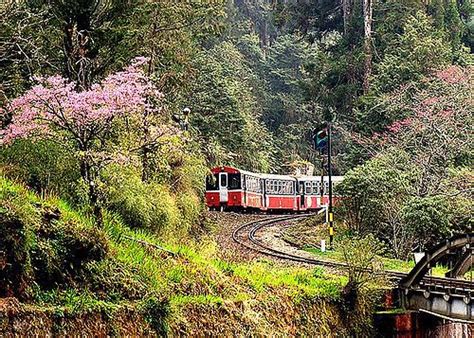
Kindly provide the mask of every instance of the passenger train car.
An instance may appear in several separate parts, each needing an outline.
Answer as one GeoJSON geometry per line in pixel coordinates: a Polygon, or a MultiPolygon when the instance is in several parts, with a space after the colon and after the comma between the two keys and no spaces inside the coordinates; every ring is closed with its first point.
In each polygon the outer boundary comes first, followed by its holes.
{"type": "MultiPolygon", "coordinates": [[[[316,210],[326,206],[329,202],[329,184],[327,176],[296,176],[253,173],[227,166],[222,166],[211,169],[212,175],[208,176],[206,183],[206,203],[209,208],[221,209],[242,209],[275,210],[297,211],[316,210]]],[[[342,176],[332,176],[333,186],[342,180],[342,176]]],[[[333,197],[333,203],[337,203],[337,197],[333,197]]]]}

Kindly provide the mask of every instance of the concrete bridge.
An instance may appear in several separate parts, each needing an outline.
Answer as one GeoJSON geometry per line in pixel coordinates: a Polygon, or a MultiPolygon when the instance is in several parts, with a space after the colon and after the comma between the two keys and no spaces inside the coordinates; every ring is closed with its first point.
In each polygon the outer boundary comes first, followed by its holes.
{"type": "Polygon", "coordinates": [[[472,277],[464,280],[464,275],[472,269],[474,245],[474,233],[455,236],[439,244],[426,253],[407,276],[400,283],[400,300],[403,308],[428,313],[435,316],[455,321],[474,322],[474,284],[472,277]],[[440,261],[449,263],[451,267],[445,278],[434,277],[429,275],[429,271],[440,261]]]}

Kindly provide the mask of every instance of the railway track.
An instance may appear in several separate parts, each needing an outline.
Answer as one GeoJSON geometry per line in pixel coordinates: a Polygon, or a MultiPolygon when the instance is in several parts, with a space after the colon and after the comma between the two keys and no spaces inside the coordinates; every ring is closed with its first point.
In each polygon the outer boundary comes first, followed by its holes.
{"type": "MultiPolygon", "coordinates": [[[[342,269],[348,268],[346,263],[331,261],[319,259],[303,257],[276,249],[271,247],[257,239],[256,233],[265,227],[273,226],[286,221],[290,221],[301,220],[312,216],[315,214],[305,214],[303,215],[293,215],[275,216],[243,224],[235,229],[232,234],[232,239],[237,243],[249,249],[265,255],[280,259],[313,265],[323,266],[342,269]]],[[[421,284],[430,287],[437,288],[441,287],[447,289],[461,289],[474,294],[474,283],[471,281],[442,277],[426,276],[421,284]]],[[[405,273],[396,271],[386,270],[386,275],[393,281],[399,281],[408,275],[405,273]]]]}

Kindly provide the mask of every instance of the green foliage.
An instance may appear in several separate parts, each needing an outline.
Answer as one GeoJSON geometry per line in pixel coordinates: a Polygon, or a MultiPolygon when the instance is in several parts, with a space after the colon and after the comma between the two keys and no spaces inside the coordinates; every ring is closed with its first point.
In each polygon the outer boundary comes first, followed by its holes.
{"type": "Polygon", "coordinates": [[[426,244],[429,243],[435,243],[441,238],[448,238],[450,234],[450,215],[446,201],[446,199],[434,196],[436,197],[415,197],[407,201],[402,210],[401,211],[404,224],[413,231],[418,243],[422,250],[427,249],[426,244]]]}
{"type": "Polygon", "coordinates": [[[167,336],[168,331],[169,329],[166,320],[170,312],[169,303],[165,301],[157,299],[156,297],[151,297],[142,301],[140,305],[141,309],[144,313],[146,319],[150,324],[151,326],[159,336],[167,336]]]}
{"type": "Polygon", "coordinates": [[[370,234],[364,237],[348,237],[338,240],[336,249],[341,252],[348,267],[348,275],[349,283],[359,291],[370,286],[370,283],[380,282],[381,276],[383,282],[383,277],[384,265],[381,256],[385,253],[386,248],[374,235],[370,234]]]}
{"type": "Polygon", "coordinates": [[[179,221],[179,211],[171,194],[165,186],[153,182],[147,183],[142,181],[139,173],[131,167],[126,167],[125,166],[111,166],[104,171],[102,179],[106,206],[120,215],[126,223],[133,227],[139,227],[158,232],[176,228],[179,221]]]}
{"type": "Polygon", "coordinates": [[[341,207],[347,214],[350,228],[357,233],[366,234],[370,232],[381,232],[384,224],[389,224],[395,218],[399,211],[400,206],[407,195],[411,193],[411,180],[415,180],[416,170],[406,167],[408,155],[404,152],[394,151],[393,152],[377,157],[361,166],[358,166],[351,170],[345,175],[344,180],[338,187],[338,193],[348,198],[342,201],[341,207]]]}
{"type": "Polygon", "coordinates": [[[195,71],[193,67],[193,59],[199,51],[199,45],[205,41],[210,40],[222,30],[226,16],[223,1],[211,3],[201,2],[136,1],[127,4],[130,14],[121,20],[116,20],[112,30],[106,35],[113,38],[116,44],[113,49],[109,51],[105,50],[109,63],[108,67],[121,67],[137,56],[146,56],[151,58],[148,69],[167,95],[164,99],[175,109],[183,109],[177,106],[175,101],[177,94],[188,91],[190,83],[189,79],[195,71]]]}
{"type": "Polygon", "coordinates": [[[86,222],[80,217],[66,209],[56,207],[47,202],[41,200],[23,188],[13,184],[3,176],[0,176],[0,224],[3,236],[0,244],[2,249],[1,258],[3,271],[1,280],[3,296],[14,296],[24,299],[30,298],[33,284],[43,289],[50,289],[62,285],[74,285],[85,276],[85,263],[102,260],[107,255],[108,249],[104,234],[96,228],[86,222]]]}
{"type": "Polygon", "coordinates": [[[196,226],[201,223],[201,216],[204,210],[202,203],[199,197],[194,194],[185,192],[183,193],[179,193],[176,199],[176,203],[178,208],[180,212],[181,220],[181,227],[186,227],[184,230],[188,233],[189,227],[196,226]]]}
{"type": "Polygon", "coordinates": [[[343,239],[338,242],[338,250],[341,251],[344,258],[344,262],[347,264],[348,282],[343,290],[343,299],[347,315],[347,320],[353,324],[353,333],[357,334],[361,334],[370,332],[372,323],[371,316],[375,309],[382,288],[386,283],[384,275],[384,266],[380,256],[384,253],[385,249],[383,245],[372,234],[365,237],[356,237],[343,239]]]}
{"type": "Polygon", "coordinates": [[[450,48],[447,47],[440,32],[435,30],[431,24],[428,16],[422,12],[418,12],[414,15],[411,15],[404,19],[404,23],[402,29],[402,33],[386,47],[385,55],[379,64],[376,65],[376,71],[374,77],[374,90],[384,92],[392,90],[405,83],[419,79],[430,71],[448,63],[450,60],[450,48]]]}
{"type": "Polygon", "coordinates": [[[38,228],[40,221],[40,216],[38,212],[30,202],[31,195],[21,188],[0,176],[0,229],[2,233],[0,240],[0,264],[2,272],[0,279],[0,296],[14,296],[25,298],[25,291],[32,278],[33,270],[31,264],[31,258],[29,253],[35,245],[34,231],[38,228]],[[27,223],[29,227],[25,226],[27,223]]]}
{"type": "Polygon", "coordinates": [[[313,159],[313,154],[311,148],[310,135],[315,124],[323,118],[319,104],[312,98],[314,82],[318,82],[314,77],[324,77],[321,52],[316,45],[311,45],[297,36],[288,34],[277,38],[268,51],[264,66],[265,72],[263,77],[268,88],[265,98],[263,119],[265,123],[273,133],[277,150],[277,157],[282,164],[287,164],[300,159],[313,159]]]}
{"type": "Polygon", "coordinates": [[[43,140],[18,140],[11,145],[0,149],[0,161],[3,165],[3,171],[11,178],[22,181],[35,191],[41,194],[56,194],[73,199],[77,196],[78,182],[80,178],[77,159],[72,156],[71,152],[68,148],[51,141],[43,140]]]}
{"type": "Polygon", "coordinates": [[[58,285],[72,285],[83,278],[88,273],[85,267],[86,263],[101,261],[106,257],[108,250],[107,242],[103,233],[96,228],[81,224],[76,219],[61,219],[60,210],[49,216],[59,218],[60,222],[43,223],[41,227],[38,231],[36,245],[33,249],[32,263],[36,272],[35,275],[35,281],[41,288],[46,289],[53,288],[58,285]]]}
{"type": "Polygon", "coordinates": [[[474,228],[474,219],[472,216],[474,208],[474,200],[472,192],[469,187],[471,186],[473,179],[472,171],[468,167],[451,169],[448,177],[447,177],[439,188],[445,191],[448,197],[446,200],[448,211],[451,223],[456,226],[449,229],[460,233],[464,233],[472,231],[474,228]]]}
{"type": "Polygon", "coordinates": [[[197,113],[192,115],[191,123],[198,131],[206,144],[217,143],[221,146],[211,150],[211,154],[206,154],[211,165],[220,164],[234,164],[249,169],[266,171],[270,168],[271,142],[271,136],[263,125],[257,120],[260,114],[257,104],[257,99],[253,92],[251,87],[254,82],[254,74],[244,63],[243,55],[229,42],[223,42],[209,50],[201,53],[196,60],[196,66],[199,70],[198,76],[193,82],[192,95],[186,99],[194,104],[194,111],[197,113]],[[215,152],[222,146],[221,152],[215,152]]]}

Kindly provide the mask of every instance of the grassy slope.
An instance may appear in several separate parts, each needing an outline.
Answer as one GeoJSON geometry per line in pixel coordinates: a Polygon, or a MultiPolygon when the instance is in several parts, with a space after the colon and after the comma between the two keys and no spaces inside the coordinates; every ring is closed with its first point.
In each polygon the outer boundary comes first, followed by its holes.
{"type": "MultiPolygon", "coordinates": [[[[343,277],[324,274],[322,270],[279,266],[269,261],[259,261],[246,264],[230,262],[220,259],[216,244],[211,238],[197,243],[190,240],[188,245],[179,245],[171,238],[165,243],[161,242],[152,234],[128,228],[115,214],[105,213],[104,228],[97,230],[106,238],[107,250],[106,257],[81,263],[81,278],[74,282],[62,283],[45,288],[35,279],[29,283],[30,292],[33,296],[30,303],[56,313],[79,314],[100,311],[111,316],[121,308],[130,307],[140,310],[156,330],[164,330],[169,324],[174,331],[192,332],[192,320],[205,321],[210,318],[193,318],[193,308],[200,308],[199,313],[203,313],[209,309],[226,309],[225,315],[235,319],[234,326],[244,323],[248,326],[274,327],[279,318],[278,307],[285,303],[293,310],[308,299],[333,302],[339,298],[341,288],[345,281],[343,277]],[[165,247],[177,254],[172,255],[136,240],[165,247]]],[[[73,227],[86,235],[90,231],[97,231],[92,219],[72,208],[66,202],[56,199],[44,200],[2,177],[0,181],[0,214],[22,214],[21,218],[32,223],[24,226],[34,234],[41,232],[40,217],[28,215],[36,211],[53,208],[59,210],[60,218],[42,226],[54,227],[58,232],[73,227]]],[[[42,243],[51,241],[58,245],[55,238],[63,235],[56,233],[42,243]]],[[[68,247],[60,248],[60,252],[67,251],[68,247]]],[[[35,255],[36,249],[32,249],[31,255],[35,255]]]]}
{"type": "MultiPolygon", "coordinates": [[[[341,262],[345,262],[341,252],[337,251],[337,244],[335,251],[327,251],[323,253],[320,249],[316,247],[320,242],[324,238],[328,244],[327,235],[327,229],[323,223],[323,215],[319,215],[314,218],[298,226],[288,229],[284,235],[285,239],[303,248],[304,250],[313,254],[319,258],[341,262]]],[[[405,272],[409,272],[414,267],[415,263],[413,259],[406,261],[398,259],[384,257],[380,257],[386,270],[405,272]]],[[[438,266],[432,269],[433,276],[444,276],[447,271],[447,268],[443,266],[438,266]]],[[[344,225],[340,223],[336,223],[336,229],[344,229],[344,225]]],[[[339,240],[338,234],[335,235],[335,244],[339,240]]]]}

